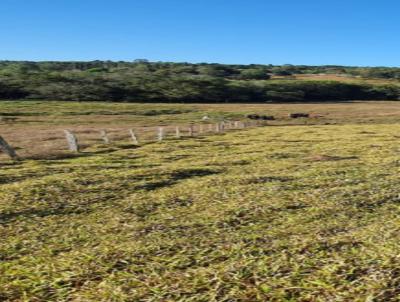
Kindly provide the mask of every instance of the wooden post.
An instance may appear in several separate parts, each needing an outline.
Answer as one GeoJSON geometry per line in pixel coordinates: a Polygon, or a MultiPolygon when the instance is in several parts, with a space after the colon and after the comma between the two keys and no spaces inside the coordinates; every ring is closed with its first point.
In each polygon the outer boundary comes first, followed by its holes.
{"type": "Polygon", "coordinates": [[[79,152],[79,148],[78,141],[76,137],[72,132],[68,130],[64,130],[69,147],[70,151],[75,152],[79,152]]]}
{"type": "Polygon", "coordinates": [[[110,142],[110,141],[107,134],[106,130],[101,130],[100,133],[101,137],[106,144],[109,144],[110,142]]]}
{"type": "Polygon", "coordinates": [[[215,128],[215,132],[219,133],[220,131],[220,123],[216,123],[215,128]]]}
{"type": "Polygon", "coordinates": [[[202,134],[203,132],[203,126],[201,123],[199,126],[199,134],[202,134]]]}
{"type": "Polygon", "coordinates": [[[138,139],[134,131],[132,130],[134,129],[130,129],[129,132],[130,134],[134,145],[138,145],[139,143],[138,139]]]}
{"type": "Polygon", "coordinates": [[[234,124],[234,128],[239,128],[239,121],[235,121],[234,124]]]}
{"type": "Polygon", "coordinates": [[[175,129],[176,138],[179,138],[177,139],[181,138],[180,127],[177,126],[175,129]]]}
{"type": "Polygon", "coordinates": [[[211,133],[213,129],[213,124],[209,124],[209,127],[208,129],[211,133]]]}
{"type": "Polygon", "coordinates": [[[194,132],[193,125],[190,125],[188,129],[188,134],[189,136],[193,136],[194,132]]]}
{"type": "Polygon", "coordinates": [[[164,136],[164,129],[163,127],[159,127],[158,130],[158,141],[161,142],[163,140],[164,136]]]}
{"type": "Polygon", "coordinates": [[[6,154],[12,159],[15,160],[19,160],[19,158],[14,149],[9,145],[5,139],[0,136],[0,150],[1,150],[6,154]]]}

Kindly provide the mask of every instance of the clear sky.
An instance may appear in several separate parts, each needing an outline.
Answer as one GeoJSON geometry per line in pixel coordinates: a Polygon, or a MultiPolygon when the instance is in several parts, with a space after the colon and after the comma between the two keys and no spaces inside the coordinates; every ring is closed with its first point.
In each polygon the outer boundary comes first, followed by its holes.
{"type": "Polygon", "coordinates": [[[331,64],[377,66],[400,66],[400,1],[394,0],[207,0],[0,0],[0,60],[133,60],[137,58],[146,58],[153,61],[283,64],[311,64],[316,65],[331,64]]]}

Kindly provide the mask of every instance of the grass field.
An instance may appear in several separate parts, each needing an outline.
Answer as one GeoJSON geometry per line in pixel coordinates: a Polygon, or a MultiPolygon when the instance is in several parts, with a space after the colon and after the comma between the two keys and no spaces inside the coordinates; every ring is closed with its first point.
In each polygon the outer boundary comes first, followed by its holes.
{"type": "Polygon", "coordinates": [[[397,79],[368,78],[354,76],[343,74],[296,74],[289,76],[273,76],[271,80],[280,80],[278,81],[287,80],[298,80],[321,81],[336,81],[344,83],[364,84],[383,85],[399,85],[400,81],[397,79]]]}
{"type": "Polygon", "coordinates": [[[400,294],[400,196],[399,192],[400,106],[394,102],[334,104],[172,105],[4,102],[0,104],[0,115],[18,118],[0,125],[0,134],[17,145],[39,133],[44,141],[64,128],[79,129],[124,128],[144,126],[187,124],[199,120],[204,113],[216,120],[223,118],[240,118],[246,113],[268,113],[279,117],[270,126],[154,143],[134,147],[123,141],[110,146],[94,145],[78,157],[11,162],[2,157],[0,166],[0,301],[398,301],[400,294]],[[286,118],[287,113],[295,111],[311,112],[324,116],[307,120],[293,121],[286,118]]]}
{"type": "MultiPolygon", "coordinates": [[[[210,117],[209,123],[214,123],[223,119],[238,120],[243,120],[246,114],[255,113],[275,116],[277,120],[268,122],[272,125],[306,125],[341,124],[397,123],[400,117],[400,108],[397,102],[357,102],[306,104],[144,104],[95,102],[91,103],[65,102],[31,101],[2,101],[0,105],[0,135],[6,139],[16,148],[19,155],[27,159],[58,158],[69,156],[63,130],[68,129],[75,131],[83,146],[90,146],[102,143],[99,131],[105,128],[109,133],[111,140],[126,143],[130,141],[128,129],[134,128],[142,139],[150,141],[155,139],[157,126],[165,126],[169,136],[174,131],[173,126],[179,125],[185,127],[191,124],[198,125],[202,123],[201,118],[206,115],[210,117]],[[291,112],[307,112],[313,114],[314,118],[306,119],[290,119],[286,116],[291,112]]],[[[0,154],[0,160],[6,158],[0,154]]]]}

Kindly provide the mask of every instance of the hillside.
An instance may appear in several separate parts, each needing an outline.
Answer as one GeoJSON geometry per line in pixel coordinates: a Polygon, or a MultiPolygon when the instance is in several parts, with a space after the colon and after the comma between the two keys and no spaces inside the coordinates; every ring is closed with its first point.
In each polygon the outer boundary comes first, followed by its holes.
{"type": "Polygon", "coordinates": [[[4,61],[0,62],[0,99],[28,99],[82,101],[147,102],[198,102],[202,103],[223,102],[253,103],[258,102],[300,102],[360,100],[397,100],[400,95],[399,81],[400,77],[400,68],[373,68],[336,66],[248,65],[199,64],[158,62],[148,62],[143,59],[133,62],[94,61],[90,62],[22,62],[4,61]]]}

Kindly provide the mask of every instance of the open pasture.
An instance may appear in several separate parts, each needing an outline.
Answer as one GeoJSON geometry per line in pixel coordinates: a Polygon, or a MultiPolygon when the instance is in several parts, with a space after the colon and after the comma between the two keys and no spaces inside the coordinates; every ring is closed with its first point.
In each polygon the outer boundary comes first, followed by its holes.
{"type": "MultiPolygon", "coordinates": [[[[29,159],[38,159],[61,158],[70,156],[64,134],[65,129],[71,130],[77,135],[80,142],[89,153],[92,146],[103,148],[100,131],[106,130],[111,140],[116,144],[129,145],[130,141],[129,129],[133,129],[143,142],[155,141],[157,134],[157,130],[159,126],[165,127],[167,137],[174,136],[175,126],[182,126],[182,135],[187,135],[189,125],[194,125],[198,133],[200,125],[204,125],[204,130],[208,129],[210,123],[214,123],[224,120],[245,120],[245,114],[275,115],[276,120],[267,122],[272,126],[285,125],[351,124],[386,123],[397,123],[400,118],[400,108],[397,102],[362,102],[287,104],[134,104],[130,103],[80,102],[16,101],[5,101],[0,103],[0,134],[13,146],[21,157],[29,159]],[[288,114],[292,112],[305,112],[313,114],[311,119],[289,119],[288,114]],[[203,116],[208,116],[210,120],[202,121],[203,116]]],[[[6,158],[0,153],[0,160],[6,158]]]]}
{"type": "MultiPolygon", "coordinates": [[[[226,133],[145,144],[137,147],[119,142],[110,146],[94,145],[80,156],[67,158],[28,160],[13,162],[1,159],[0,167],[0,301],[396,301],[399,295],[400,201],[398,186],[400,179],[399,169],[400,144],[397,103],[371,103],[287,105],[180,105],[96,104],[63,104],[55,111],[56,103],[41,105],[50,107],[48,113],[23,115],[11,124],[2,124],[0,133],[10,141],[21,142],[32,133],[78,127],[122,127],[186,124],[208,113],[212,118],[233,117],[256,111],[281,117],[266,127],[231,131],[226,133]],[[189,111],[184,113],[156,115],[104,114],[105,106],[109,111],[165,108],[189,111]],[[294,111],[314,111],[326,117],[297,121],[287,120],[286,114],[294,111]],[[84,115],[83,106],[95,108],[96,113],[84,115]]],[[[40,112],[30,104],[21,102],[16,104],[27,108],[15,111],[9,103],[1,104],[2,113],[40,112]]]]}

